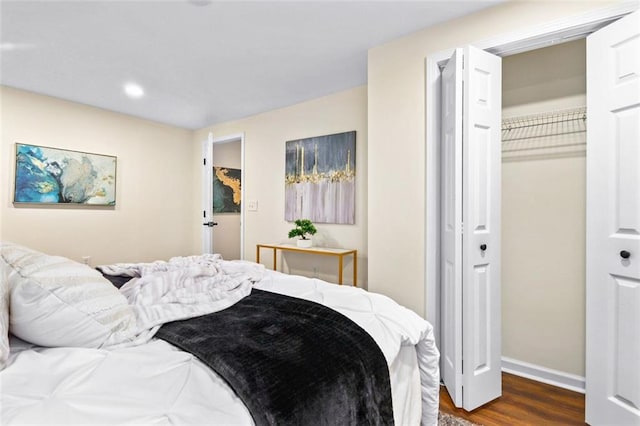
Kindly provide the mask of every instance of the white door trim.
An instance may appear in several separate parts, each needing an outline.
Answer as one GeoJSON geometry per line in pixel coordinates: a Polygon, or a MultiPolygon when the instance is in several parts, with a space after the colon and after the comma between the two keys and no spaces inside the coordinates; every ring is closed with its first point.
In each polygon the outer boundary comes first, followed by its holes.
{"type": "MultiPolygon", "coordinates": [[[[440,78],[441,66],[452,54],[455,49],[451,48],[428,56],[426,60],[426,82],[425,87],[426,115],[425,119],[426,129],[426,205],[425,220],[426,224],[425,283],[425,307],[426,319],[433,325],[436,344],[440,346],[440,290],[439,285],[440,239],[439,235],[440,223],[440,121],[441,112],[440,103],[440,78]]],[[[615,20],[638,9],[638,3],[622,3],[616,5],[561,19],[541,25],[470,43],[475,46],[501,56],[537,49],[549,44],[584,38],[590,33],[615,20]]]]}
{"type": "MultiPolygon", "coordinates": [[[[240,259],[245,260],[245,201],[245,184],[246,180],[245,175],[245,134],[243,132],[219,137],[214,137],[210,132],[208,141],[203,143],[205,147],[204,158],[207,158],[208,169],[211,169],[212,159],[211,160],[213,144],[219,144],[239,141],[241,150],[241,196],[240,227],[240,259]]],[[[212,171],[207,174],[206,170],[204,174],[203,191],[203,203],[209,202],[202,207],[207,211],[207,206],[210,206],[212,202],[211,187],[210,180],[212,183],[212,171]]],[[[206,253],[211,251],[211,244],[212,232],[210,227],[203,227],[203,231],[202,235],[203,241],[203,248],[209,247],[209,251],[202,251],[206,253]]],[[[211,211],[211,206],[208,210],[211,211]]]]}

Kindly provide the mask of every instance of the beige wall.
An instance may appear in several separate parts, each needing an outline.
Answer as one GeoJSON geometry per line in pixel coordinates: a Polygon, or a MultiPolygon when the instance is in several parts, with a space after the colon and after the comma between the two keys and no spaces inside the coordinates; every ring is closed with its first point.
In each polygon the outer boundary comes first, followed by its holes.
{"type": "Polygon", "coordinates": [[[122,261],[148,261],[172,256],[193,254],[201,242],[193,240],[192,223],[198,220],[193,213],[194,195],[198,191],[193,186],[193,157],[190,131],[176,128],[71,102],[5,87],[0,87],[1,122],[0,169],[0,239],[11,241],[53,254],[62,255],[80,261],[83,256],[90,256],[93,265],[122,261]],[[15,142],[56,147],[117,156],[117,195],[116,206],[112,208],[32,207],[14,207],[12,203],[15,154],[15,142]]]}
{"type": "MultiPolygon", "coordinates": [[[[226,260],[240,259],[240,230],[241,220],[240,213],[213,213],[213,219],[218,225],[213,227],[213,252],[221,254],[226,260]]],[[[213,143],[213,166],[241,169],[241,144],[240,139],[232,142],[218,143],[213,143]]]]}
{"type": "MultiPolygon", "coordinates": [[[[573,374],[584,376],[585,346],[585,145],[574,146],[568,153],[562,145],[586,140],[586,133],[559,135],[544,139],[534,135],[559,133],[551,126],[538,126],[518,135],[527,139],[503,143],[502,186],[502,334],[503,356],[573,374]]],[[[503,117],[519,116],[582,106],[586,106],[586,48],[585,39],[503,58],[503,117]]],[[[568,129],[569,122],[562,129],[568,129]]]]}
{"type": "Polygon", "coordinates": [[[552,20],[570,16],[612,4],[601,2],[510,2],[437,26],[429,28],[369,50],[368,69],[368,96],[369,164],[368,187],[369,289],[388,295],[419,313],[424,314],[425,298],[425,121],[425,58],[431,54],[491,37],[547,23],[552,20]]]}
{"type": "MultiPolygon", "coordinates": [[[[363,86],[289,107],[268,112],[237,121],[217,125],[195,132],[194,143],[198,147],[209,131],[213,131],[215,138],[245,132],[245,179],[243,183],[246,200],[257,200],[258,211],[245,211],[245,260],[256,260],[256,243],[294,243],[287,238],[288,231],[294,227],[284,220],[284,210],[285,142],[290,140],[356,130],[356,224],[352,225],[317,224],[318,233],[314,237],[314,245],[357,249],[359,256],[359,285],[366,284],[367,258],[367,88],[363,86]]],[[[337,278],[337,259],[297,254],[290,254],[286,256],[287,267],[295,273],[313,276],[335,282],[337,278]]],[[[350,260],[345,263],[345,283],[349,283],[353,266],[350,260]]],[[[262,256],[263,263],[271,267],[271,253],[264,249],[262,256]]]]}
{"type": "Polygon", "coordinates": [[[502,94],[503,118],[511,117],[577,107],[584,107],[586,103],[586,38],[570,42],[509,56],[503,58],[502,94]]]}

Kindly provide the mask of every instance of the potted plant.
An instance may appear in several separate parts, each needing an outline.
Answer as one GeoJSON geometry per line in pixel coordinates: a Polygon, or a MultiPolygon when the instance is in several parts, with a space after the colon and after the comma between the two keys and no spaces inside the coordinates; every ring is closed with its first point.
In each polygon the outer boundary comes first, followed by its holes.
{"type": "Polygon", "coordinates": [[[297,246],[303,248],[308,248],[312,246],[312,242],[311,238],[317,231],[317,230],[311,221],[307,219],[299,219],[294,222],[296,226],[294,229],[290,230],[288,236],[289,238],[300,237],[297,241],[297,246]]]}

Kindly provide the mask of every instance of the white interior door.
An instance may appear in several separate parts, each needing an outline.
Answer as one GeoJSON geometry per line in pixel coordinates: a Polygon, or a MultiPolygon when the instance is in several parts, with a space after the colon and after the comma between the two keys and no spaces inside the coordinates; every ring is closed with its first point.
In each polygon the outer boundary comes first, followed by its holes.
{"type": "Polygon", "coordinates": [[[463,167],[463,245],[462,249],[463,269],[463,299],[462,303],[463,319],[463,408],[471,410],[500,396],[502,392],[501,369],[501,269],[500,261],[501,157],[501,58],[468,45],[464,50],[463,167]]]}
{"type": "Polygon", "coordinates": [[[441,330],[443,355],[442,370],[443,379],[455,405],[470,411],[500,396],[501,392],[501,314],[500,263],[501,113],[501,58],[468,45],[464,50],[458,48],[442,73],[442,203],[441,221],[442,251],[441,275],[442,279],[441,330]]]}
{"type": "Polygon", "coordinates": [[[441,210],[441,233],[442,253],[440,266],[442,279],[441,294],[441,340],[440,345],[442,360],[442,379],[455,405],[461,408],[463,399],[462,390],[462,190],[462,81],[463,75],[462,71],[463,55],[462,49],[456,49],[442,72],[441,87],[442,100],[441,153],[442,168],[441,191],[442,197],[441,210]]]}
{"type": "Polygon", "coordinates": [[[202,225],[202,253],[208,254],[213,252],[213,237],[212,226],[210,226],[213,222],[213,194],[213,178],[212,174],[213,154],[213,134],[210,132],[207,140],[202,142],[202,209],[201,221],[202,225]]]}
{"type": "Polygon", "coordinates": [[[587,205],[586,338],[586,422],[592,425],[640,425],[640,12],[636,12],[598,31],[587,38],[587,205]]]}

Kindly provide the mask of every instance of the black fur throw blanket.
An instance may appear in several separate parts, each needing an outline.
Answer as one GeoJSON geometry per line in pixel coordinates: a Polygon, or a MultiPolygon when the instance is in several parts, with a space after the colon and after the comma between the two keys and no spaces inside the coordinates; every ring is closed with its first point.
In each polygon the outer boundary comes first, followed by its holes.
{"type": "Polygon", "coordinates": [[[345,316],[320,304],[269,292],[253,289],[251,294],[232,306],[222,311],[192,319],[165,324],[155,335],[196,356],[221,376],[244,402],[257,425],[393,425],[393,414],[388,366],[382,352],[369,334],[345,316]]]}

